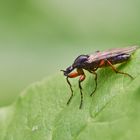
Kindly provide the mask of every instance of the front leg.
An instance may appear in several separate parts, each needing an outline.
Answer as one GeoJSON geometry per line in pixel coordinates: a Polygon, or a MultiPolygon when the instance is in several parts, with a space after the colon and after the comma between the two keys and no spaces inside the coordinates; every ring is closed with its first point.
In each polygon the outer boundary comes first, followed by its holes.
{"type": "MultiPolygon", "coordinates": [[[[84,73],[82,69],[77,69],[77,71],[71,73],[66,77],[66,79],[71,91],[71,95],[68,101],[67,101],[67,106],[70,102],[73,96],[73,89],[72,89],[72,86],[68,78],[74,78],[80,76],[81,75],[81,76],[84,75],[84,73]]],[[[82,82],[83,81],[83,78],[82,77],[80,77],[80,79],[79,79],[79,88],[80,88],[80,93],[82,89],[80,84],[80,82],[82,82]]],[[[81,101],[83,97],[81,97],[81,101]]],[[[82,93],[81,93],[82,94],[82,93]]],[[[82,95],[81,96],[82,96],[82,95]]]]}
{"type": "Polygon", "coordinates": [[[76,72],[70,73],[66,78],[66,80],[69,86],[71,91],[71,95],[68,101],[67,102],[67,106],[69,104],[73,96],[73,91],[72,86],[68,78],[74,78],[80,75],[79,74],[76,70],[76,72]]]}

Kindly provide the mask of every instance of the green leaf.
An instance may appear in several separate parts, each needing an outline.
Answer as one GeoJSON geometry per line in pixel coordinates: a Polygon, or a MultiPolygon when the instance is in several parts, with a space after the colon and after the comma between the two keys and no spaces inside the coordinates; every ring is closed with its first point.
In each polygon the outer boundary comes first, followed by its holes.
{"type": "Polygon", "coordinates": [[[74,89],[74,96],[69,106],[65,105],[70,95],[70,90],[64,78],[62,73],[55,76],[49,79],[45,79],[30,86],[24,91],[22,93],[15,103],[8,107],[2,108],[0,110],[0,140],[67,140],[132,140],[136,140],[140,138],[140,132],[139,134],[140,124],[140,110],[139,112],[140,104],[140,49],[132,57],[132,59],[126,63],[119,65],[118,69],[133,75],[134,79],[133,81],[128,77],[120,74],[116,74],[109,68],[101,69],[97,72],[98,74],[98,87],[95,94],[90,98],[90,94],[94,88],[95,85],[93,75],[86,73],[87,77],[85,81],[82,84],[83,88],[84,98],[83,106],[81,110],[79,109],[80,99],[80,95],[78,86],[77,81],[79,79],[71,79],[72,84],[74,89]]]}

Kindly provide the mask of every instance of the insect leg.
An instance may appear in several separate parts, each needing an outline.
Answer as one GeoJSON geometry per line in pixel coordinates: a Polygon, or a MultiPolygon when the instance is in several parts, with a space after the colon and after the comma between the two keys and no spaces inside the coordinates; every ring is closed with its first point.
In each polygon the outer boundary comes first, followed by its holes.
{"type": "Polygon", "coordinates": [[[91,94],[89,95],[92,96],[93,95],[97,88],[97,73],[94,71],[92,72],[95,76],[94,80],[95,78],[95,88],[91,94]]]}
{"type": "Polygon", "coordinates": [[[112,65],[110,61],[106,59],[107,63],[111,66],[112,70],[114,70],[116,73],[123,74],[130,77],[131,79],[135,79],[129,74],[124,72],[122,72],[118,70],[112,65]]]}
{"type": "Polygon", "coordinates": [[[69,80],[68,81],[68,77],[66,77],[66,79],[71,91],[71,95],[68,101],[67,102],[67,106],[69,104],[73,96],[73,91],[72,86],[69,80]]]}
{"type": "Polygon", "coordinates": [[[84,74],[80,76],[79,81],[79,87],[81,96],[81,100],[79,108],[80,110],[82,108],[83,100],[83,96],[82,89],[81,82],[84,81],[85,77],[85,74],[84,74]]]}
{"type": "Polygon", "coordinates": [[[77,70],[76,72],[70,73],[66,78],[66,80],[69,86],[71,91],[71,95],[68,101],[67,102],[67,106],[69,104],[73,96],[73,91],[72,86],[68,78],[74,78],[80,75],[80,74],[77,70]]]}

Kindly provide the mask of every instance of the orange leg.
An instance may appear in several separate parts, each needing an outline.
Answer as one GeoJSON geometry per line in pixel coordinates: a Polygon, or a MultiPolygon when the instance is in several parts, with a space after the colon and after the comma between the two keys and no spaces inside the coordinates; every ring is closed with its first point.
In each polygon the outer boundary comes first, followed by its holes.
{"type": "Polygon", "coordinates": [[[68,78],[74,78],[80,75],[78,72],[78,71],[74,72],[73,72],[69,74],[68,73],[68,78]]]}
{"type": "Polygon", "coordinates": [[[110,61],[106,60],[109,65],[111,66],[112,70],[116,72],[116,73],[123,74],[130,77],[132,80],[133,78],[130,74],[123,72],[119,71],[112,65],[110,61]]]}

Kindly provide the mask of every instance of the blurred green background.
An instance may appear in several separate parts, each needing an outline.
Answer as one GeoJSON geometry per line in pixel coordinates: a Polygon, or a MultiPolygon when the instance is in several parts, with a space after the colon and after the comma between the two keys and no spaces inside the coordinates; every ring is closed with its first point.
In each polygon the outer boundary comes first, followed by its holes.
{"type": "Polygon", "coordinates": [[[99,50],[116,47],[123,47],[129,45],[140,44],[140,27],[139,29],[140,21],[140,1],[136,0],[105,0],[101,1],[95,0],[76,0],[78,1],[70,0],[4,0],[0,0],[0,73],[0,106],[8,105],[14,100],[15,100],[20,92],[31,83],[58,72],[61,69],[65,69],[69,65],[70,65],[75,57],[80,54],[89,53],[99,50]]]}

